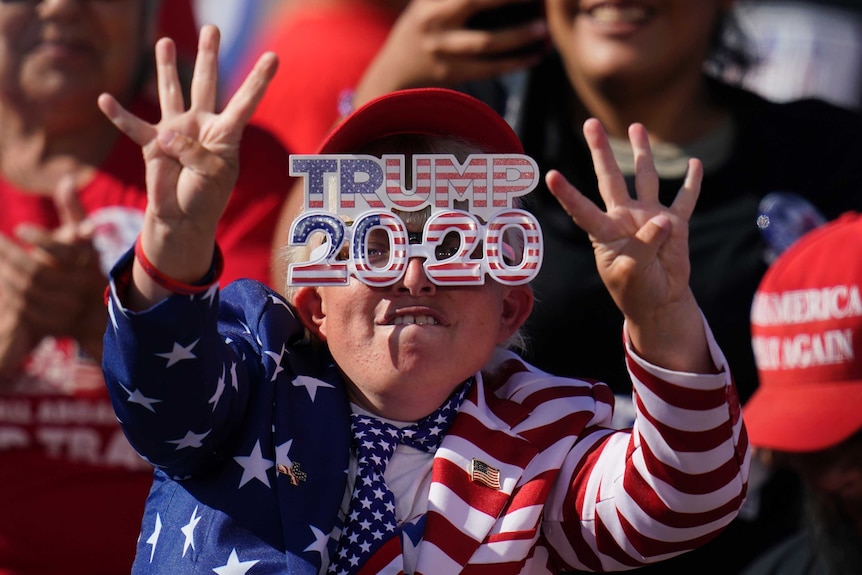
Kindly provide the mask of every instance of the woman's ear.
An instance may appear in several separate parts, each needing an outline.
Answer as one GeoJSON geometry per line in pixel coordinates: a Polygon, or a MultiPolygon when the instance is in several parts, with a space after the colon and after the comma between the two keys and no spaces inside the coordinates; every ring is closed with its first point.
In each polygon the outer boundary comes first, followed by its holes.
{"type": "Polygon", "coordinates": [[[294,306],[297,311],[300,320],[313,336],[325,342],[326,338],[321,327],[325,319],[325,314],[323,310],[322,299],[319,290],[315,287],[299,287],[295,293],[293,299],[294,306]]]}
{"type": "Polygon", "coordinates": [[[497,343],[502,343],[518,331],[529,316],[532,310],[534,302],[534,296],[531,288],[527,285],[504,286],[504,291],[500,329],[500,336],[497,343]]]}

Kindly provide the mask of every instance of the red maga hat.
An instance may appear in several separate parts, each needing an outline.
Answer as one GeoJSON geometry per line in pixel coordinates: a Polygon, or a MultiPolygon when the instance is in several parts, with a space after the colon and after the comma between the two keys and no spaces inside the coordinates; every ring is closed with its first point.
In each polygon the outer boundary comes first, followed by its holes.
{"type": "Polygon", "coordinates": [[[523,147],[518,137],[505,120],[488,105],[470,96],[454,90],[438,88],[420,88],[392,92],[371,101],[357,109],[340,122],[326,138],[316,153],[320,154],[351,153],[363,145],[388,136],[411,134],[447,137],[457,137],[477,145],[485,153],[507,153],[524,154],[523,147]]]}
{"type": "Polygon", "coordinates": [[[862,214],[851,212],[805,235],[774,262],[763,278],[755,296],[751,313],[752,341],[759,377],[759,387],[743,408],[743,415],[751,443],[757,446],[791,452],[815,451],[835,446],[862,429],[862,280],[862,214]]]}

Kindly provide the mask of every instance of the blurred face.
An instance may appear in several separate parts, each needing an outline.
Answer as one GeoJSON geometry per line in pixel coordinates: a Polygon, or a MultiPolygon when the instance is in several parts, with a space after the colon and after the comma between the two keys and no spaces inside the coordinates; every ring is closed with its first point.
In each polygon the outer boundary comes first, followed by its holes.
{"type": "Polygon", "coordinates": [[[120,97],[126,95],[137,73],[140,58],[145,50],[144,40],[149,34],[143,18],[144,0],[4,0],[0,2],[0,94],[4,99],[32,105],[61,103],[69,109],[81,104],[95,108],[96,97],[102,92],[109,92],[120,97]]]}
{"type": "Polygon", "coordinates": [[[780,461],[798,473],[816,496],[819,505],[823,506],[822,510],[827,516],[832,515],[854,526],[859,540],[862,540],[862,431],[831,449],[810,453],[785,453],[780,455],[780,461]]]}
{"type": "Polygon", "coordinates": [[[345,287],[302,288],[303,295],[318,294],[313,304],[307,304],[308,297],[297,296],[297,306],[314,305],[310,327],[328,346],[333,357],[347,379],[354,387],[354,399],[375,411],[384,404],[409,402],[429,406],[427,412],[389,411],[389,418],[418,419],[436,408],[458,385],[481,369],[489,359],[496,345],[502,343],[518,329],[532,308],[532,294],[528,286],[504,286],[488,279],[483,286],[457,287],[438,287],[426,277],[420,258],[412,258],[403,279],[390,287],[371,287],[354,279],[345,287]]]}
{"type": "Polygon", "coordinates": [[[553,42],[563,58],[569,76],[590,83],[608,80],[646,78],[663,83],[679,73],[700,75],[703,62],[709,50],[712,35],[721,12],[733,3],[728,0],[545,0],[547,17],[553,42]]]}

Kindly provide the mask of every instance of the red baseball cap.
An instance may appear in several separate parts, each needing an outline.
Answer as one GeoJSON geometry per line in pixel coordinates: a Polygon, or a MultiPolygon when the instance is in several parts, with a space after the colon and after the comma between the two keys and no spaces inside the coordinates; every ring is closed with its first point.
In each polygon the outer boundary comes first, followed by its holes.
{"type": "Polygon", "coordinates": [[[468,95],[454,90],[439,88],[419,88],[392,92],[371,101],[357,109],[340,122],[326,138],[318,150],[317,154],[351,153],[363,145],[388,136],[410,134],[437,136],[454,136],[475,144],[485,153],[505,153],[524,154],[523,147],[518,137],[506,121],[488,105],[468,95]]]}
{"type": "Polygon", "coordinates": [[[862,214],[851,212],[806,234],[775,261],[764,276],[755,296],[751,313],[752,342],[759,376],[759,387],[743,408],[743,416],[751,443],[757,446],[791,452],[815,451],[835,446],[862,429],[862,214]]]}

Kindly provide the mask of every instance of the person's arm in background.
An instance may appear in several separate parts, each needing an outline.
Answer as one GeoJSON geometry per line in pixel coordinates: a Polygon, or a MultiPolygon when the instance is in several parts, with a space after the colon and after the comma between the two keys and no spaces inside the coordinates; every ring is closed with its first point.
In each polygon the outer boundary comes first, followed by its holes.
{"type": "Polygon", "coordinates": [[[471,27],[472,18],[481,13],[502,7],[528,6],[533,0],[412,0],[396,22],[386,42],[366,70],[354,93],[353,103],[355,108],[383,94],[400,89],[431,86],[440,87],[453,87],[464,82],[497,77],[535,65],[544,57],[548,44],[548,28],[543,18],[517,22],[502,28],[482,29],[471,27]]]}

